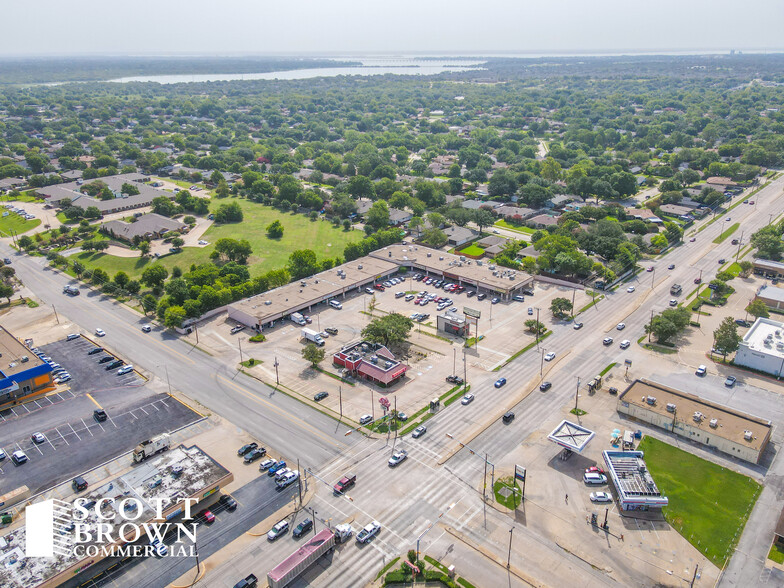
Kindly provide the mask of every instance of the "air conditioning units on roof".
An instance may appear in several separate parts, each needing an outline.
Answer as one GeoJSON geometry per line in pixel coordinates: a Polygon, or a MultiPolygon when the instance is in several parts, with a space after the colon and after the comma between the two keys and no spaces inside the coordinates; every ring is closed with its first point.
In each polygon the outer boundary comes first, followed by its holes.
{"type": "Polygon", "coordinates": [[[753,434],[751,431],[747,430],[745,431],[744,432],[744,439],[747,441],[751,441],[753,438],[753,434]]]}
{"type": "Polygon", "coordinates": [[[718,419],[714,418],[709,421],[709,426],[712,428],[717,428],[718,426],[718,419]]]}
{"type": "Polygon", "coordinates": [[[693,420],[698,423],[699,423],[703,420],[704,416],[701,412],[697,411],[693,414],[693,420]]]}
{"type": "Polygon", "coordinates": [[[676,404],[672,403],[668,403],[666,406],[666,410],[669,412],[673,412],[673,414],[676,410],[676,404]]]}
{"type": "Polygon", "coordinates": [[[646,398],[646,402],[650,405],[652,406],[656,404],[656,398],[652,396],[647,396],[646,398]]]}

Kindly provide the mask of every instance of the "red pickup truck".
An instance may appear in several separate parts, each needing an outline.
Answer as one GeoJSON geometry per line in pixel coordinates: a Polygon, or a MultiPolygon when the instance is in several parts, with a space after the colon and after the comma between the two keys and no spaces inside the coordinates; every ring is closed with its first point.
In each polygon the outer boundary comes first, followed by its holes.
{"type": "Polygon", "coordinates": [[[334,486],[334,491],[339,494],[343,493],[354,485],[356,481],[356,475],[352,474],[347,474],[338,481],[334,486]]]}

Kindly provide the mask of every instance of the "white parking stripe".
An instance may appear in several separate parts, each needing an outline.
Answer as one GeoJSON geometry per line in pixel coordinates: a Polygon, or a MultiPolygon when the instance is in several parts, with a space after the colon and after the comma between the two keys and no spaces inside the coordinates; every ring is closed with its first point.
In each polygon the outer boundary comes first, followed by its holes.
{"type": "Polygon", "coordinates": [[[151,403],[153,404],[149,405],[157,411],[160,411],[160,409],[158,409],[155,405],[155,403],[151,403]]]}
{"type": "Polygon", "coordinates": [[[41,455],[43,455],[43,452],[39,449],[37,444],[35,443],[33,443],[33,447],[37,450],[38,450],[41,455]]]}
{"type": "MultiPolygon", "coordinates": [[[[55,447],[49,439],[50,438],[46,437],[47,442],[49,443],[52,448],[56,451],[56,449],[55,447]]],[[[59,430],[58,433],[59,435],[59,430]]],[[[62,438],[62,435],[61,436],[62,438]]]]}
{"type": "Polygon", "coordinates": [[[38,401],[37,400],[32,401],[37,405],[39,409],[43,407],[38,403],[38,401]]]}
{"type": "Polygon", "coordinates": [[[77,437],[80,441],[81,439],[74,429],[70,424],[69,422],[69,426],[73,432],[77,437]]]}
{"type": "Polygon", "coordinates": [[[143,413],[144,411],[145,415],[149,415],[149,413],[148,412],[144,410],[144,408],[140,406],[139,408],[143,413]]]}
{"type": "Polygon", "coordinates": [[[59,430],[60,429],[56,428],[55,429],[64,441],[65,441],[66,445],[70,445],[62,434],[59,430]]]}
{"type": "Polygon", "coordinates": [[[26,413],[30,413],[31,412],[25,405],[25,404],[20,405],[28,412],[26,413]]]}
{"type": "Polygon", "coordinates": [[[15,415],[13,416],[18,416],[16,412],[15,412],[12,407],[11,409],[8,409],[15,415]]]}
{"type": "Polygon", "coordinates": [[[112,423],[115,428],[119,428],[110,416],[107,415],[110,422],[112,423]]]}
{"type": "MultiPolygon", "coordinates": [[[[83,419],[80,419],[85,427],[85,429],[92,435],[90,436],[94,436],[92,432],[90,431],[89,427],[88,427],[83,419]]],[[[99,425],[100,427],[100,423],[98,423],[99,425]]]]}

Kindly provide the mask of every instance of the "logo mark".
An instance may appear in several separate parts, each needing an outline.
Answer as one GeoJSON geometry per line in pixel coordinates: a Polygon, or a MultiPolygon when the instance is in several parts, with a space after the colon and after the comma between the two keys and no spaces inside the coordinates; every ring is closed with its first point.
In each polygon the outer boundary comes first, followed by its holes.
{"type": "Polygon", "coordinates": [[[57,555],[66,557],[72,555],[73,547],[67,527],[73,525],[72,504],[56,499],[49,499],[26,507],[25,511],[26,523],[26,546],[25,551],[26,557],[53,557],[57,555]]]}

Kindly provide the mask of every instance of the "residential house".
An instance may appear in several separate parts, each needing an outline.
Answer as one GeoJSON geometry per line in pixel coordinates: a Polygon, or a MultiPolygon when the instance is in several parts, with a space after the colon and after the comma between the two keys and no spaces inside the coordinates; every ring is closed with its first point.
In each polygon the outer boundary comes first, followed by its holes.
{"type": "Polygon", "coordinates": [[[540,214],[529,219],[528,223],[534,225],[538,229],[544,229],[550,226],[557,226],[558,222],[558,217],[548,215],[544,214],[540,214]]]}
{"type": "Polygon", "coordinates": [[[705,179],[706,184],[719,190],[724,188],[737,186],[738,184],[734,181],[729,178],[725,177],[716,176],[712,176],[705,179]]]}
{"type": "Polygon", "coordinates": [[[479,234],[478,232],[470,228],[454,225],[444,229],[444,232],[447,236],[448,240],[448,244],[454,247],[458,247],[476,238],[479,234]]]}
{"type": "Polygon", "coordinates": [[[393,226],[400,226],[408,222],[413,218],[413,214],[405,210],[394,208],[389,208],[389,224],[393,226]]]}
{"type": "Polygon", "coordinates": [[[690,218],[693,211],[692,208],[680,205],[672,204],[666,204],[659,207],[662,213],[684,219],[686,220],[690,218]]]}
{"type": "Polygon", "coordinates": [[[663,222],[660,218],[655,215],[649,208],[635,208],[627,207],[623,209],[628,218],[645,221],[643,222],[659,223],[663,222]]]}
{"type": "Polygon", "coordinates": [[[176,231],[182,233],[186,231],[188,227],[186,224],[155,213],[149,213],[136,218],[135,222],[127,222],[120,220],[109,221],[101,225],[101,230],[115,238],[131,242],[136,237],[140,237],[148,240],[161,238],[164,234],[172,231],[176,231]]]}

